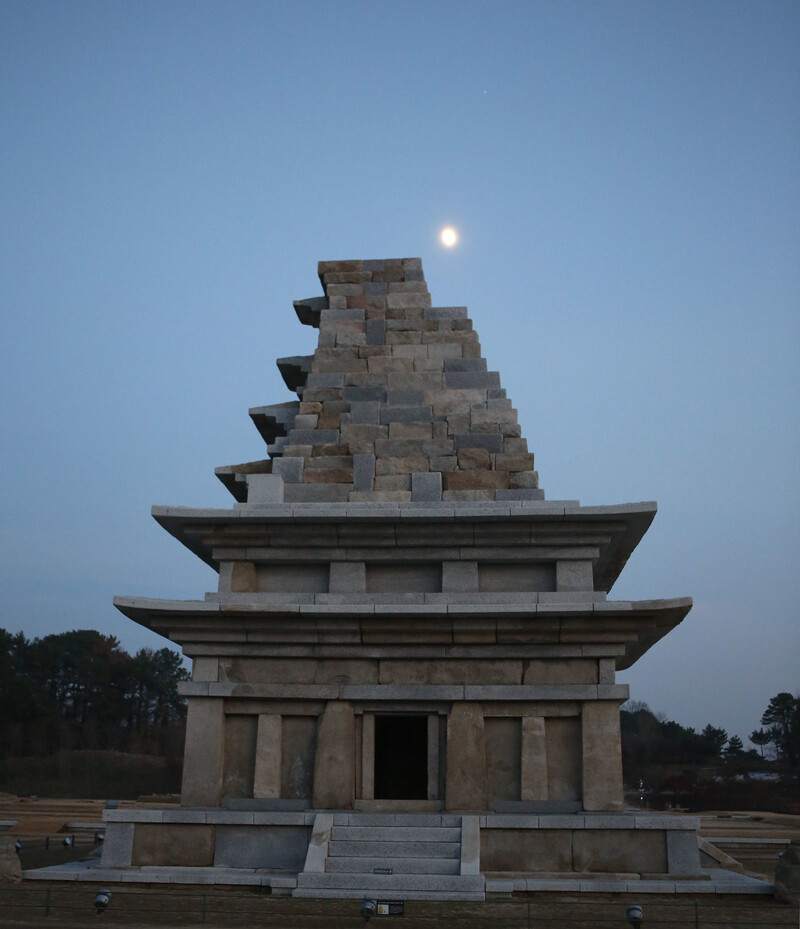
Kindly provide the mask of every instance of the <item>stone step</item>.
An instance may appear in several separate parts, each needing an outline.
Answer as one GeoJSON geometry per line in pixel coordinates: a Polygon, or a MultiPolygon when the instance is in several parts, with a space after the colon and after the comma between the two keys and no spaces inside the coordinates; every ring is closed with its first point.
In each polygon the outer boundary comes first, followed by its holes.
{"type": "Polygon", "coordinates": [[[461,858],[461,842],[443,842],[421,841],[402,842],[368,841],[337,841],[330,841],[328,849],[328,857],[395,858],[461,858]]]}
{"type": "Polygon", "coordinates": [[[446,874],[455,875],[459,874],[460,862],[458,858],[389,858],[367,857],[328,857],[326,864],[326,872],[347,872],[369,874],[373,874],[375,868],[391,868],[394,874],[446,874]]]}
{"type": "Polygon", "coordinates": [[[334,873],[315,873],[305,872],[298,875],[297,888],[305,890],[318,889],[352,890],[361,893],[370,893],[405,890],[409,891],[464,892],[483,892],[485,884],[483,876],[407,874],[380,875],[344,872],[334,873]]]}
{"type": "MultiPolygon", "coordinates": [[[[443,901],[447,900],[458,901],[485,901],[485,891],[450,891],[446,892],[431,890],[423,891],[402,889],[391,889],[385,893],[388,899],[443,901]]],[[[331,888],[316,888],[306,889],[299,887],[292,892],[292,898],[341,899],[361,900],[364,896],[363,892],[350,888],[341,889],[331,888]]],[[[379,890],[373,894],[377,896],[383,892],[379,890]]]]}
{"type": "Polygon", "coordinates": [[[460,827],[462,819],[461,815],[438,813],[380,813],[351,812],[347,813],[334,813],[334,825],[369,826],[386,826],[403,828],[414,827],[460,827]]]}
{"type": "Polygon", "coordinates": [[[350,841],[413,842],[461,842],[461,827],[433,827],[367,826],[333,825],[331,837],[333,841],[350,841]]]}

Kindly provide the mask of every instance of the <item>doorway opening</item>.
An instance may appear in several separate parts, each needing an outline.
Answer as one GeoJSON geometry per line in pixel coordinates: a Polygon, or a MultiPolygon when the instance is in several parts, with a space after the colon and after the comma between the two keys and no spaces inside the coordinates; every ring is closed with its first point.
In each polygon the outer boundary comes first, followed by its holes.
{"type": "Polygon", "coordinates": [[[426,800],[428,795],[428,719],[426,715],[375,716],[374,779],[374,799],[395,799],[426,800]]]}

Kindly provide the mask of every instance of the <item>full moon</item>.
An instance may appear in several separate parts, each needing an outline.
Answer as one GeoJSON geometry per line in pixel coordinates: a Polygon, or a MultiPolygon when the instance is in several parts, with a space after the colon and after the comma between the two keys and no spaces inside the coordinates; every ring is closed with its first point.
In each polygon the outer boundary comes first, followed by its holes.
{"type": "Polygon", "coordinates": [[[458,235],[455,229],[451,227],[445,227],[440,234],[440,239],[443,245],[448,248],[452,248],[458,241],[458,235]]]}

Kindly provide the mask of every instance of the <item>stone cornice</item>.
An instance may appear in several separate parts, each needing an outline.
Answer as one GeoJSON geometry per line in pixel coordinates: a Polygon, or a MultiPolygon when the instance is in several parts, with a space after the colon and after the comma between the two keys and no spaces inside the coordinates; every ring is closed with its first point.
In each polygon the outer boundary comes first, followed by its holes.
{"type": "MultiPolygon", "coordinates": [[[[476,558],[474,548],[512,546],[520,548],[545,545],[562,547],[597,546],[597,552],[588,556],[594,561],[595,589],[609,591],[656,514],[655,502],[593,507],[580,506],[577,501],[529,501],[512,503],[491,502],[408,504],[377,503],[367,504],[279,504],[259,506],[238,506],[233,509],[202,509],[154,506],[151,513],[162,526],[210,566],[218,570],[221,557],[247,558],[246,552],[234,549],[302,548],[312,557],[324,557],[319,548],[330,549],[330,557],[341,561],[364,556],[351,554],[354,548],[440,548],[442,559],[476,558]]],[[[571,557],[564,550],[558,557],[571,557]]]]}
{"type": "Polygon", "coordinates": [[[216,643],[273,645],[340,646],[349,650],[377,646],[394,647],[479,644],[489,651],[496,646],[576,645],[620,645],[625,650],[616,660],[618,670],[629,666],[687,615],[692,605],[690,598],[650,601],[531,603],[459,603],[397,604],[341,603],[229,604],[205,601],[178,601],[117,597],[114,604],[129,618],[183,645],[216,643]]]}

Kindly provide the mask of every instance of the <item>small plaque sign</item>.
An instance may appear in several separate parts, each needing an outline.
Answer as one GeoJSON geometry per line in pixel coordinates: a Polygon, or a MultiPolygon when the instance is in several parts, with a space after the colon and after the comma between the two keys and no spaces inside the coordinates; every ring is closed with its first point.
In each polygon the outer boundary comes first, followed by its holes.
{"type": "Polygon", "coordinates": [[[377,915],[382,916],[404,916],[404,901],[377,901],[377,915]]]}
{"type": "Polygon", "coordinates": [[[389,875],[393,874],[393,869],[384,867],[376,867],[372,870],[374,874],[389,875]]]}

